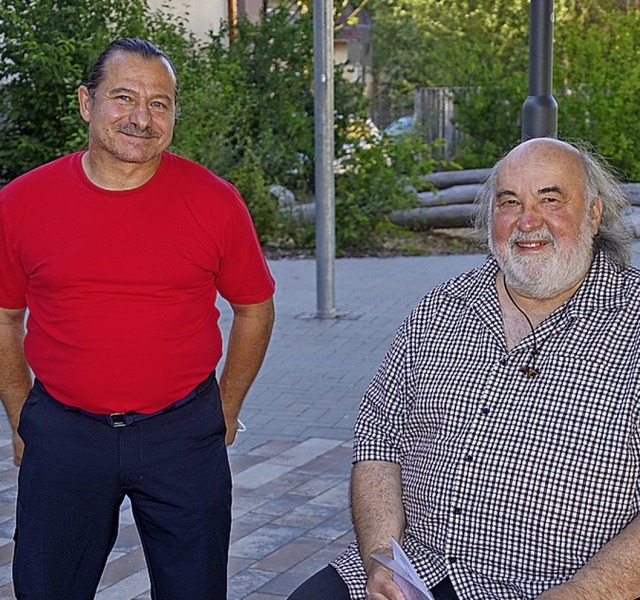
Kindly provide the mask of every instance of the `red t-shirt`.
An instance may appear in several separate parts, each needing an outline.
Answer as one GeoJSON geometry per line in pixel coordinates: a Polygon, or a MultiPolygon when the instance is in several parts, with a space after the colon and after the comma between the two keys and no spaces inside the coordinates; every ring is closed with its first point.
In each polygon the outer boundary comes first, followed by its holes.
{"type": "Polygon", "coordinates": [[[217,293],[232,303],[247,304],[263,302],[274,294],[274,286],[246,206],[233,186],[199,165],[165,151],[158,172],[144,186],[128,191],[106,191],[89,182],[81,166],[81,153],[72,154],[42,166],[14,180],[0,191],[0,307],[10,309],[29,308],[25,353],[35,375],[55,398],[67,404],[100,413],[135,411],[152,413],[185,396],[216,367],[223,351],[215,304],[217,293]]]}

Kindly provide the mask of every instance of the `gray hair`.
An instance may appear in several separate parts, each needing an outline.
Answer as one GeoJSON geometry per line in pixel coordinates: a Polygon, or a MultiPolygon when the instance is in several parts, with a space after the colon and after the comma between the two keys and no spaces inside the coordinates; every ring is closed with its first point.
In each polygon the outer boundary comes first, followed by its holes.
{"type": "MultiPolygon", "coordinates": [[[[629,208],[629,203],[611,166],[601,157],[585,148],[583,144],[570,143],[565,141],[567,145],[577,150],[583,165],[585,180],[585,203],[588,210],[599,197],[602,203],[602,213],[599,230],[593,241],[594,252],[601,250],[614,262],[623,268],[630,264],[631,256],[632,233],[624,218],[624,211],[629,208]]],[[[476,208],[475,225],[478,231],[486,235],[491,224],[491,214],[496,193],[498,173],[506,155],[494,165],[475,199],[476,208]]]]}

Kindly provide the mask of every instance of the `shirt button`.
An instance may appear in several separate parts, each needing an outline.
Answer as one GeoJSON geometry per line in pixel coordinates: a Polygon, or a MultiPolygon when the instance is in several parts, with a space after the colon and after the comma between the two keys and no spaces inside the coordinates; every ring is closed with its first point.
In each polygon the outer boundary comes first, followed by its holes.
{"type": "Polygon", "coordinates": [[[455,556],[451,556],[448,558],[448,562],[452,564],[457,562],[457,557],[455,556]]]}
{"type": "Polygon", "coordinates": [[[482,413],[485,415],[488,415],[490,411],[491,410],[487,407],[483,407],[482,409],[482,413]]]}
{"type": "Polygon", "coordinates": [[[509,362],[508,358],[506,357],[505,357],[500,360],[500,364],[503,366],[507,366],[509,362]]]}
{"type": "Polygon", "coordinates": [[[462,508],[458,506],[456,506],[455,508],[454,506],[453,513],[456,515],[460,515],[462,512],[462,508]]]}
{"type": "Polygon", "coordinates": [[[467,454],[465,457],[465,461],[468,462],[472,462],[473,460],[473,456],[471,454],[467,454]]]}

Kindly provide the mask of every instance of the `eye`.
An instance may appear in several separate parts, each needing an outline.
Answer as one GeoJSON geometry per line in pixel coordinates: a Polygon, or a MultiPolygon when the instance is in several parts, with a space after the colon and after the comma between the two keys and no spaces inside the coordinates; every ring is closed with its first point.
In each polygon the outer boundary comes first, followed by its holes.
{"type": "Polygon", "coordinates": [[[551,196],[544,196],[541,200],[541,205],[550,209],[550,210],[554,210],[558,209],[563,206],[562,199],[557,197],[551,196]]]}
{"type": "Polygon", "coordinates": [[[506,196],[498,198],[497,203],[497,209],[508,209],[518,207],[520,203],[515,197],[511,196],[506,196]]]}
{"type": "Polygon", "coordinates": [[[151,103],[151,107],[156,109],[165,110],[168,108],[166,104],[164,102],[158,101],[154,101],[151,103]]]}
{"type": "Polygon", "coordinates": [[[124,103],[128,103],[132,101],[131,97],[123,94],[116,96],[116,100],[117,100],[124,103]]]}

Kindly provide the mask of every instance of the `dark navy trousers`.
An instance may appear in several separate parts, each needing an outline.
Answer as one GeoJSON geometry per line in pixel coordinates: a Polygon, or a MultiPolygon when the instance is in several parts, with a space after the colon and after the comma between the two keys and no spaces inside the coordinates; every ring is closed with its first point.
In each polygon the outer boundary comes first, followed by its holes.
{"type": "Polygon", "coordinates": [[[19,432],[26,445],[19,476],[13,574],[17,600],[93,600],[108,556],[116,540],[120,506],[125,496],[130,498],[134,519],[140,535],[151,581],[151,597],[155,600],[226,600],[226,577],[231,515],[231,478],[224,438],[225,428],[217,383],[213,374],[199,389],[193,401],[176,409],[124,427],[113,427],[67,408],[52,398],[37,381],[22,411],[19,432]]]}
{"type": "MultiPolygon", "coordinates": [[[[350,600],[350,596],[348,588],[346,584],[335,569],[329,565],[324,568],[308,579],[304,582],[289,596],[287,600],[325,600],[329,598],[332,600],[350,600]]],[[[458,599],[450,579],[447,577],[430,590],[436,600],[458,600],[458,599]]]]}

